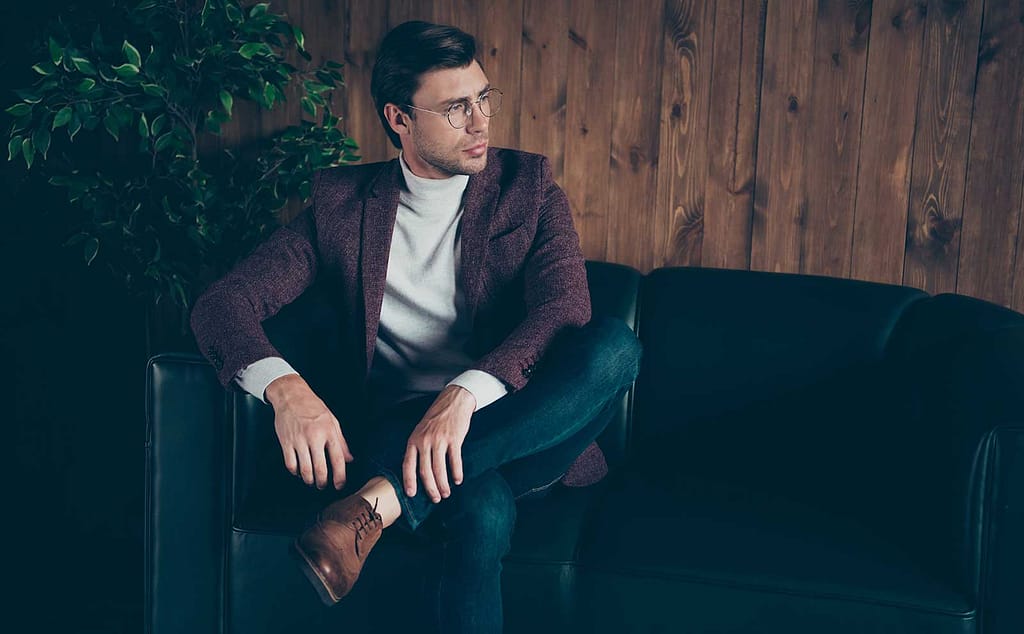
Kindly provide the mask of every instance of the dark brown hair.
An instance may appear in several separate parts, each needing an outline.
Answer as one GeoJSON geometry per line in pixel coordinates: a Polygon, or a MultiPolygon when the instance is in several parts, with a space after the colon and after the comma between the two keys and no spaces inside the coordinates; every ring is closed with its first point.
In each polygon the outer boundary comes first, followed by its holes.
{"type": "Polygon", "coordinates": [[[466,67],[475,60],[477,45],[474,37],[452,26],[439,25],[421,21],[410,21],[397,26],[386,35],[380,46],[372,74],[371,89],[377,113],[386,132],[396,148],[401,148],[399,136],[392,130],[384,114],[384,104],[393,103],[410,116],[414,118],[413,110],[407,107],[411,103],[413,94],[419,89],[421,75],[433,70],[466,67]]]}

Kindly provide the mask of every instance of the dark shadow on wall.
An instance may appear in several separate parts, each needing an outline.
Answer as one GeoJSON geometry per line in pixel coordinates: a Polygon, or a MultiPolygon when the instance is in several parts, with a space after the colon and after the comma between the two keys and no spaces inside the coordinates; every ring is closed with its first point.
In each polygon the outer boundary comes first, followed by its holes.
{"type": "MultiPolygon", "coordinates": [[[[144,371],[146,359],[145,307],[129,298],[121,282],[100,267],[85,267],[80,250],[64,248],[67,207],[63,194],[7,160],[0,161],[3,219],[0,243],[3,301],[0,305],[0,348],[5,424],[10,449],[2,462],[8,471],[4,498],[9,559],[4,572],[14,593],[6,596],[15,611],[7,626],[12,631],[87,633],[142,632],[142,524],[144,456],[144,371]]],[[[58,14],[83,3],[49,0],[3,4],[0,10],[3,52],[0,61],[0,110],[14,102],[13,89],[31,85],[46,23],[58,14]]],[[[1,114],[6,133],[11,119],[1,114]]]]}

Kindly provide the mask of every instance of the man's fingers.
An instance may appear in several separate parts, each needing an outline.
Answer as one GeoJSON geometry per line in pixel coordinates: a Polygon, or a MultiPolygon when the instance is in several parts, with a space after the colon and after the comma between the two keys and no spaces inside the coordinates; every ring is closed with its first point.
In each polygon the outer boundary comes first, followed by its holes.
{"type": "Polygon", "coordinates": [[[344,440],[340,433],[336,436],[331,436],[328,441],[326,449],[333,477],[333,483],[336,490],[340,490],[344,486],[346,479],[346,464],[344,454],[344,440]]]}
{"type": "Polygon", "coordinates": [[[308,446],[297,448],[296,453],[298,454],[299,468],[299,474],[303,480],[308,485],[313,485],[314,481],[313,468],[308,446]]]}
{"type": "Polygon", "coordinates": [[[431,455],[431,451],[428,449],[423,451],[419,452],[419,472],[425,491],[434,503],[439,502],[440,498],[434,476],[431,455]]]}
{"type": "Polygon", "coordinates": [[[417,448],[413,445],[409,445],[405,454],[402,467],[403,471],[403,479],[407,497],[415,496],[417,487],[416,482],[417,448]]]}
{"type": "Polygon", "coordinates": [[[340,444],[343,454],[342,454],[345,462],[350,462],[354,460],[354,457],[350,451],[346,440],[341,430],[340,422],[335,418],[333,418],[338,434],[338,440],[340,440],[340,444]]]}
{"type": "Polygon", "coordinates": [[[315,484],[318,489],[322,489],[326,486],[328,472],[326,454],[325,456],[326,444],[318,441],[311,444],[310,448],[315,484]]]}
{"type": "Polygon", "coordinates": [[[290,445],[282,445],[283,458],[286,469],[293,475],[298,475],[298,461],[294,447],[290,445]]]}
{"type": "Polygon", "coordinates": [[[456,445],[454,444],[449,446],[448,452],[449,458],[449,463],[451,471],[452,479],[455,485],[461,485],[463,478],[463,466],[461,452],[461,445],[456,445]]]}
{"type": "Polygon", "coordinates": [[[442,498],[447,498],[450,494],[450,490],[448,476],[446,468],[445,452],[443,447],[435,447],[432,453],[432,459],[433,473],[437,488],[442,498]]]}

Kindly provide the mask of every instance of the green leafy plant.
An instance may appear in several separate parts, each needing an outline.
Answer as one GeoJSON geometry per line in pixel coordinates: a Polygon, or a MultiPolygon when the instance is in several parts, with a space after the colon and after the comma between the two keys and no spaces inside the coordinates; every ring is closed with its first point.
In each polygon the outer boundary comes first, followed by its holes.
{"type": "Polygon", "coordinates": [[[5,110],[13,119],[9,132],[8,157],[44,174],[52,185],[65,189],[76,213],[66,244],[81,249],[86,264],[105,263],[132,291],[157,304],[168,298],[181,309],[183,320],[202,282],[226,270],[277,226],[277,213],[291,200],[310,198],[312,174],[317,170],[358,160],[356,143],[338,128],[339,119],[331,109],[333,91],[343,84],[338,62],[313,65],[301,31],[262,3],[244,7],[235,0],[152,0],[139,3],[115,2],[91,20],[59,20],[51,27],[40,62],[31,67],[39,76],[33,86],[15,92],[20,100],[5,110]],[[268,138],[225,148],[222,127],[240,110],[239,101],[249,101],[268,111],[285,102],[287,96],[300,100],[303,120],[268,138]],[[302,57],[302,69],[287,60],[302,57]]]}

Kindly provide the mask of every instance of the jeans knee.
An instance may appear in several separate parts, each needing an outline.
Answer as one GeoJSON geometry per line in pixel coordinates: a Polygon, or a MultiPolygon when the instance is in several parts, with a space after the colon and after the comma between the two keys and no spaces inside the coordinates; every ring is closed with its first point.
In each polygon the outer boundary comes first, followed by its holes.
{"type": "Polygon", "coordinates": [[[642,352],[642,347],[634,331],[622,320],[607,316],[600,316],[595,318],[581,330],[588,332],[586,338],[594,354],[587,355],[588,363],[588,374],[595,380],[614,382],[617,389],[631,384],[637,378],[642,352]]]}
{"type": "Polygon", "coordinates": [[[450,498],[456,505],[440,522],[446,541],[463,543],[471,547],[484,558],[499,559],[509,551],[516,515],[516,508],[513,493],[498,471],[490,470],[456,488],[458,499],[450,498]]]}

